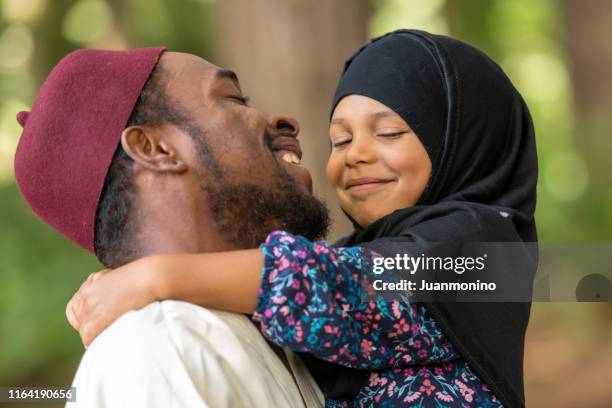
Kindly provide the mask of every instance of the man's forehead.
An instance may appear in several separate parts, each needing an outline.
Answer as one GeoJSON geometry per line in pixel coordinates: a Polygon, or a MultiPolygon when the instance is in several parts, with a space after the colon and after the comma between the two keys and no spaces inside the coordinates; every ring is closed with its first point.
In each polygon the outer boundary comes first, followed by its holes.
{"type": "Polygon", "coordinates": [[[222,68],[215,65],[198,56],[191,54],[176,52],[166,52],[161,56],[160,63],[170,76],[176,79],[181,76],[186,75],[190,78],[197,76],[205,77],[212,80],[217,79],[229,79],[233,81],[238,82],[237,76],[233,71],[222,68]]]}

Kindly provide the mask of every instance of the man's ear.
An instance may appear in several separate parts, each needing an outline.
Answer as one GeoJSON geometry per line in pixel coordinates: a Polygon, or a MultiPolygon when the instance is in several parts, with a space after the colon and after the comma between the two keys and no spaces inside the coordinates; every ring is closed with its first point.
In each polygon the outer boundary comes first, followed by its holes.
{"type": "Polygon", "coordinates": [[[171,142],[162,136],[159,132],[148,127],[135,125],[128,127],[122,132],[121,139],[122,146],[127,155],[140,165],[152,171],[163,172],[181,173],[187,170],[187,164],[179,156],[177,150],[171,142]]]}

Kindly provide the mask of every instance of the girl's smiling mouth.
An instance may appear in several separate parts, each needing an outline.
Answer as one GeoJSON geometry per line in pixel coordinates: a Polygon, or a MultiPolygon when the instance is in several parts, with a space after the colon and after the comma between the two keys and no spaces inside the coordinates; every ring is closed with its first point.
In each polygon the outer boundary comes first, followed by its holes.
{"type": "Polygon", "coordinates": [[[362,178],[352,179],[346,182],[345,189],[352,193],[361,192],[368,192],[377,190],[385,187],[396,180],[392,179],[388,179],[374,178],[369,177],[367,178],[362,178]]]}

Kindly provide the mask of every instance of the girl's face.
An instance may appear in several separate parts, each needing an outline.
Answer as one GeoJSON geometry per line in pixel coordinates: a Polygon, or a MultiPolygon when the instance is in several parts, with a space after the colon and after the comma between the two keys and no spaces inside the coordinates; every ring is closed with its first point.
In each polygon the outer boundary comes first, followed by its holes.
{"type": "Polygon", "coordinates": [[[337,195],[341,206],[358,224],[365,228],[373,222],[395,210],[412,206],[416,203],[426,187],[431,174],[431,161],[423,145],[408,125],[400,116],[383,104],[371,98],[359,95],[350,95],[343,98],[336,107],[331,121],[330,134],[332,149],[327,166],[327,176],[337,195]]]}

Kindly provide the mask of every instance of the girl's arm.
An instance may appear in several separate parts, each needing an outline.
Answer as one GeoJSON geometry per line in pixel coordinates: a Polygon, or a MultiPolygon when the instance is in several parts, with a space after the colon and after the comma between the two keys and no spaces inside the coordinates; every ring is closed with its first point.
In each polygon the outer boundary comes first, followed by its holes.
{"type": "Polygon", "coordinates": [[[255,308],[261,273],[263,253],[258,249],[216,253],[148,256],[113,270],[108,269],[91,274],[67,304],[66,313],[69,322],[80,334],[83,344],[87,347],[103,330],[128,311],[141,308],[154,301],[169,299],[180,300],[208,307],[248,314],[252,314],[255,308]]]}
{"type": "Polygon", "coordinates": [[[259,249],[199,254],[177,255],[162,255],[154,256],[148,261],[153,265],[150,269],[153,275],[151,279],[151,290],[155,300],[174,299],[192,303],[207,307],[251,315],[255,310],[258,292],[260,285],[263,260],[263,251],[259,249]]]}
{"type": "Polygon", "coordinates": [[[364,248],[333,248],[323,241],[313,243],[301,237],[278,231],[269,235],[262,247],[265,255],[261,285],[254,319],[260,321],[263,334],[274,343],[293,350],[311,353],[322,359],[355,368],[375,369],[449,361],[460,357],[440,330],[423,305],[414,305],[400,299],[389,301],[366,293],[366,275],[372,271],[373,258],[380,256],[364,248]]]}
{"type": "Polygon", "coordinates": [[[112,271],[99,272],[88,279],[69,303],[67,313],[70,322],[78,330],[86,346],[105,328],[125,312],[142,307],[155,300],[170,299],[182,300],[207,307],[251,314],[260,321],[264,335],[277,344],[298,351],[310,352],[322,359],[352,367],[378,368],[447,361],[458,357],[451,344],[442,334],[423,306],[397,301],[384,303],[381,299],[365,301],[363,278],[371,266],[373,253],[363,248],[332,248],[323,241],[314,243],[284,232],[274,232],[260,249],[204,254],[150,256],[112,271]]]}

